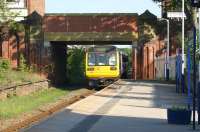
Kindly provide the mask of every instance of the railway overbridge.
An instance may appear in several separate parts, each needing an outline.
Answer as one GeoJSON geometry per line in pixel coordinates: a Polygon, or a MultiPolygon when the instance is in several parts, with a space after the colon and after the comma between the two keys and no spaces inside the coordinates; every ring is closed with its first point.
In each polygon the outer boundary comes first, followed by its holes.
{"type": "Polygon", "coordinates": [[[138,34],[137,18],[137,14],[128,14],[47,14],[44,18],[44,41],[49,44],[53,50],[52,51],[55,68],[54,69],[57,81],[57,82],[61,82],[65,80],[65,72],[66,62],[63,60],[66,60],[66,49],[67,51],[66,45],[128,45],[137,44],[138,34]]]}
{"type": "Polygon", "coordinates": [[[62,82],[66,80],[66,57],[67,45],[132,45],[132,79],[143,79],[147,80],[149,79],[153,80],[156,76],[155,59],[159,52],[163,54],[162,50],[164,49],[165,42],[156,35],[153,30],[152,25],[148,25],[145,21],[148,20],[152,24],[157,23],[157,17],[152,14],[147,10],[143,14],[139,15],[134,13],[115,13],[111,14],[107,13],[86,13],[58,14],[60,13],[52,14],[45,14],[44,16],[40,16],[36,11],[30,14],[23,23],[25,26],[25,37],[20,36],[19,40],[11,39],[4,42],[3,47],[2,57],[9,58],[15,63],[19,63],[19,52],[24,52],[28,64],[35,66],[41,71],[45,71],[49,69],[50,65],[54,65],[54,69],[53,71],[56,76],[56,82],[62,82]],[[143,28],[140,24],[140,19],[143,23],[143,28]],[[146,28],[146,32],[142,30],[146,28]],[[145,35],[141,36],[144,32],[145,35]],[[149,36],[153,38],[149,39],[149,36]]]}

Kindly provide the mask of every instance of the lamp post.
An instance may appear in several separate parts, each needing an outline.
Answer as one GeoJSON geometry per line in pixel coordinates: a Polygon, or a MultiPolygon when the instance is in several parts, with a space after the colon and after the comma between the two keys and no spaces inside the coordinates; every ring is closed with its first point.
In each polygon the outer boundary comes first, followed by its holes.
{"type": "Polygon", "coordinates": [[[169,26],[169,20],[165,18],[160,18],[160,20],[163,20],[167,22],[167,52],[166,59],[166,63],[165,68],[166,66],[165,71],[166,75],[165,73],[166,77],[166,80],[169,81],[169,48],[170,44],[169,43],[169,39],[170,35],[168,34],[170,33],[169,29],[170,31],[169,26]]]}

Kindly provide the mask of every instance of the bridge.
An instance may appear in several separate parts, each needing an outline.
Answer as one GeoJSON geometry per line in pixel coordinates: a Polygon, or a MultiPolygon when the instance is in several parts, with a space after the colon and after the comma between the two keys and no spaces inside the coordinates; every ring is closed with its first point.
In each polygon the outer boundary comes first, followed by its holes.
{"type": "Polygon", "coordinates": [[[137,44],[138,36],[138,28],[137,24],[138,14],[116,14],[118,13],[112,14],[92,14],[46,14],[43,21],[44,41],[50,44],[52,48],[53,58],[55,66],[55,76],[56,82],[65,82],[66,78],[66,70],[65,72],[66,62],[63,60],[66,60],[66,49],[67,51],[66,45],[124,45],[122,44],[128,45],[137,44]]]}

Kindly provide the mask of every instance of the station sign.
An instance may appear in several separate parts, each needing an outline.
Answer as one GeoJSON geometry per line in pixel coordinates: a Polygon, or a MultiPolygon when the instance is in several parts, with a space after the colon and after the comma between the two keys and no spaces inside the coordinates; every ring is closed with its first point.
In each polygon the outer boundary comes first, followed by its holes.
{"type": "MultiPolygon", "coordinates": [[[[167,17],[170,18],[182,18],[183,16],[182,12],[167,12],[167,17]]],[[[184,14],[184,18],[186,18],[185,12],[184,14]]]]}

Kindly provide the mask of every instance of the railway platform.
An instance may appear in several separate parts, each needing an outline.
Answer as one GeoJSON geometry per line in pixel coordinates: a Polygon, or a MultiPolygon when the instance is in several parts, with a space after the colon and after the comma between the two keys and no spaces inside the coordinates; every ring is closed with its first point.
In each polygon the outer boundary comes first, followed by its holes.
{"type": "Polygon", "coordinates": [[[192,130],[191,125],[186,126],[178,125],[169,125],[167,122],[167,115],[166,111],[167,107],[174,106],[184,105],[186,102],[186,95],[177,94],[175,91],[175,85],[163,83],[142,81],[121,80],[106,88],[86,98],[67,107],[61,111],[46,119],[25,129],[20,130],[26,132],[89,132],[148,132],[152,131],[157,132],[163,131],[161,132],[186,132],[192,130]]]}

